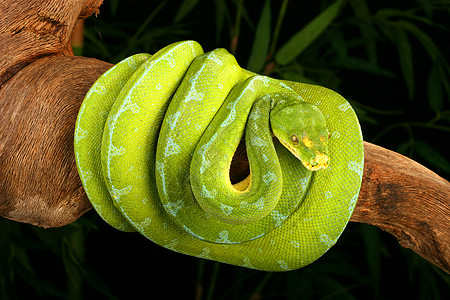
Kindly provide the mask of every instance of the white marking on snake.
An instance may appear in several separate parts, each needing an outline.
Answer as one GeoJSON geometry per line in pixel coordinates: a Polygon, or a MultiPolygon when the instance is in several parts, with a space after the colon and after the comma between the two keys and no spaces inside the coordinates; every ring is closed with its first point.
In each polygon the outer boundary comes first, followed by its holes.
{"type": "Polygon", "coordinates": [[[348,169],[354,171],[360,176],[362,176],[363,169],[363,165],[360,163],[354,161],[350,161],[348,164],[348,169]]]}
{"type": "Polygon", "coordinates": [[[221,206],[220,208],[223,213],[228,216],[232,213],[233,209],[233,207],[231,206],[226,205],[222,203],[221,202],[221,206]]]}
{"type": "Polygon", "coordinates": [[[356,204],[359,194],[360,193],[356,193],[352,198],[349,204],[348,211],[350,215],[350,217],[352,213],[356,204]]]}
{"type": "Polygon", "coordinates": [[[162,245],[166,248],[176,252],[175,245],[176,247],[178,243],[178,239],[174,239],[168,244],[162,245]]]}
{"type": "MultiPolygon", "coordinates": [[[[187,42],[191,50],[192,55],[194,55],[196,52],[194,46],[194,41],[189,41],[187,42]]],[[[189,65],[190,63],[190,61],[186,60],[186,64],[189,65]]]]}
{"type": "Polygon", "coordinates": [[[126,151],[126,149],[124,147],[120,146],[120,148],[115,147],[112,143],[111,143],[109,147],[109,154],[111,157],[116,156],[123,155],[126,151]]]}
{"type": "Polygon", "coordinates": [[[220,125],[222,128],[227,126],[231,124],[234,120],[236,116],[236,107],[243,94],[242,94],[234,101],[229,103],[226,108],[231,110],[230,111],[228,117],[226,118],[224,122],[220,125]]]}
{"type": "Polygon", "coordinates": [[[185,203],[181,200],[179,200],[177,201],[169,202],[163,205],[167,212],[172,215],[176,217],[178,212],[183,208],[184,204],[185,203]]]}
{"type": "Polygon", "coordinates": [[[300,243],[294,240],[292,240],[291,243],[292,246],[296,248],[300,248],[301,244],[300,246],[300,243]]]}
{"type": "Polygon", "coordinates": [[[117,201],[115,202],[120,202],[120,197],[124,195],[126,195],[132,190],[132,186],[130,185],[127,186],[127,187],[120,189],[118,189],[113,186],[111,186],[111,190],[112,198],[117,201]]]}
{"type": "Polygon", "coordinates": [[[351,107],[349,103],[347,102],[345,103],[344,103],[338,106],[338,109],[345,112],[346,111],[349,109],[351,109],[351,107]]]}
{"type": "Polygon", "coordinates": [[[151,224],[152,220],[150,217],[148,217],[138,225],[135,223],[134,223],[138,228],[140,232],[143,232],[147,226],[148,227],[151,224]]]}
{"type": "Polygon", "coordinates": [[[263,138],[259,137],[256,137],[251,141],[253,146],[263,147],[267,145],[267,143],[263,138]]]}
{"type": "Polygon", "coordinates": [[[198,153],[202,158],[202,162],[200,168],[200,174],[203,174],[210,162],[207,159],[205,155],[208,149],[213,143],[217,137],[218,135],[217,131],[212,138],[207,143],[200,147],[198,153]]]}
{"type": "Polygon", "coordinates": [[[90,170],[84,171],[80,170],[81,172],[81,177],[83,181],[84,182],[85,182],[89,181],[92,177],[92,171],[90,170]]]}
{"type": "Polygon", "coordinates": [[[260,109],[259,107],[255,107],[257,108],[253,110],[251,116],[250,116],[252,120],[256,120],[260,119],[261,115],[260,109]]]}
{"type": "Polygon", "coordinates": [[[230,112],[226,120],[220,125],[222,128],[227,126],[229,125],[235,120],[236,116],[236,107],[239,103],[243,96],[250,91],[251,93],[251,90],[248,85],[240,94],[241,95],[237,96],[235,101],[231,102],[227,105],[227,108],[230,109],[230,112]]]}
{"type": "Polygon", "coordinates": [[[181,150],[181,147],[177,144],[174,142],[172,138],[168,138],[167,141],[166,147],[164,148],[165,152],[164,153],[165,157],[166,157],[178,154],[181,150]]]}
{"type": "MultiPolygon", "coordinates": [[[[111,165],[112,154],[111,149],[113,137],[114,132],[116,123],[120,116],[126,109],[127,104],[131,101],[131,97],[134,93],[134,89],[141,87],[141,82],[148,79],[148,73],[152,71],[154,66],[158,66],[158,63],[162,60],[166,59],[166,55],[167,56],[173,55],[174,52],[178,50],[178,48],[183,46],[183,43],[174,47],[167,53],[161,57],[157,59],[151,61],[146,65],[142,75],[128,91],[125,99],[123,104],[115,115],[108,118],[109,134],[109,139],[110,143],[109,148],[107,159],[107,178],[111,178],[111,169],[110,165],[111,165]]],[[[96,86],[93,87],[96,88],[96,86]]]]}
{"type": "Polygon", "coordinates": [[[198,239],[203,240],[204,240],[204,237],[201,236],[196,234],[192,231],[185,225],[183,225],[183,227],[187,233],[188,233],[192,236],[198,239]]]}
{"type": "Polygon", "coordinates": [[[276,182],[278,178],[277,177],[273,172],[268,171],[265,175],[262,176],[262,180],[264,181],[266,185],[269,185],[272,181],[275,182],[276,182]]]}
{"type": "Polygon", "coordinates": [[[264,199],[262,196],[258,201],[254,203],[255,207],[259,210],[263,210],[264,208],[264,199]]]}
{"type": "Polygon", "coordinates": [[[209,255],[211,250],[208,248],[206,247],[202,249],[202,253],[201,253],[198,255],[196,256],[199,258],[211,259],[210,255],[209,255]]]}
{"type": "Polygon", "coordinates": [[[176,63],[174,58],[174,54],[173,51],[169,51],[167,54],[162,57],[164,60],[168,62],[171,68],[175,68],[176,67],[176,63]]]}
{"type": "Polygon", "coordinates": [[[330,247],[334,245],[336,241],[336,240],[331,239],[327,234],[323,234],[319,236],[320,240],[328,246],[330,247]]]}
{"type": "Polygon", "coordinates": [[[157,161],[156,164],[156,169],[157,171],[160,175],[162,183],[162,190],[165,196],[166,194],[167,196],[167,191],[165,179],[165,172],[164,168],[165,166],[163,162],[157,161]]]}
{"type": "Polygon", "coordinates": [[[215,199],[215,198],[217,194],[217,190],[215,189],[211,189],[209,192],[207,189],[205,186],[206,185],[203,185],[202,190],[202,191],[201,195],[206,198],[215,199]]]}
{"type": "Polygon", "coordinates": [[[279,210],[274,210],[270,213],[274,221],[276,221],[276,227],[280,226],[284,221],[287,217],[288,216],[282,215],[282,214],[277,211],[279,210]]]}
{"type": "Polygon", "coordinates": [[[75,134],[75,138],[76,142],[80,142],[79,141],[88,137],[88,132],[87,130],[83,130],[82,128],[78,126],[76,129],[75,134]]]}
{"type": "Polygon", "coordinates": [[[277,262],[281,269],[288,271],[290,270],[290,269],[287,263],[283,261],[281,261],[281,260],[277,262]]]}
{"type": "MultiPolygon", "coordinates": [[[[207,64],[204,63],[198,71],[188,79],[192,86],[188,89],[187,94],[184,99],[183,102],[189,102],[193,100],[198,101],[202,101],[204,97],[204,93],[201,92],[199,93],[196,88],[197,88],[196,84],[200,75],[201,75],[207,65],[207,64]]],[[[214,53],[212,52],[206,56],[206,59],[212,60],[218,64],[222,64],[222,61],[217,61],[214,53]]]]}
{"type": "Polygon", "coordinates": [[[245,257],[243,258],[244,264],[243,262],[242,267],[245,267],[254,269],[254,268],[251,263],[250,260],[250,258],[249,257],[245,257]]]}
{"type": "Polygon", "coordinates": [[[219,238],[215,241],[218,243],[231,243],[228,238],[228,231],[226,230],[224,230],[219,233],[219,238]]]}
{"type": "Polygon", "coordinates": [[[245,209],[245,208],[254,207],[255,209],[262,210],[264,209],[264,199],[262,196],[259,200],[250,204],[246,201],[242,201],[239,206],[245,209]]]}
{"type": "Polygon", "coordinates": [[[183,102],[189,102],[193,100],[198,101],[202,101],[204,97],[204,93],[200,92],[200,93],[196,91],[195,81],[191,86],[191,87],[187,92],[187,94],[184,99],[183,102]]]}
{"type": "Polygon", "coordinates": [[[218,57],[216,56],[214,52],[211,52],[208,56],[207,54],[207,59],[214,61],[215,63],[219,65],[223,65],[223,64],[222,60],[218,57]]]}
{"type": "Polygon", "coordinates": [[[129,110],[134,113],[138,113],[139,111],[139,106],[133,102],[132,97],[131,99],[130,95],[127,95],[127,96],[125,99],[121,108],[121,111],[124,112],[128,110],[129,110]]]}
{"type": "Polygon", "coordinates": [[[178,120],[182,112],[178,111],[177,112],[169,116],[168,116],[166,120],[168,124],[172,131],[173,130],[174,130],[176,126],[178,120]]]}
{"type": "Polygon", "coordinates": [[[87,98],[90,94],[95,93],[99,94],[97,95],[101,95],[105,94],[106,90],[107,90],[104,86],[99,83],[95,85],[86,96],[87,98]]]}

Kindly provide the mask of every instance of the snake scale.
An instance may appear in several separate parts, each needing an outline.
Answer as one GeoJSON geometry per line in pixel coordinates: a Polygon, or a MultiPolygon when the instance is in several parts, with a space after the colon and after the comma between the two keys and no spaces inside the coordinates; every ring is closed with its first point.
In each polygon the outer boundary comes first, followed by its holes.
{"type": "Polygon", "coordinates": [[[350,104],[336,92],[319,86],[270,78],[242,69],[234,57],[223,48],[204,53],[197,41],[182,41],[168,46],[153,54],[137,54],[123,60],[104,73],[93,85],[84,99],[76,122],[74,147],[77,166],[83,186],[94,208],[107,223],[121,231],[136,231],[161,246],[188,255],[266,271],[283,271],[297,269],[316,260],[335,244],[350,218],[358,197],[363,172],[363,142],[358,120],[350,104]],[[230,164],[241,140],[245,140],[250,170],[249,176],[237,184],[230,181],[230,164]]]}

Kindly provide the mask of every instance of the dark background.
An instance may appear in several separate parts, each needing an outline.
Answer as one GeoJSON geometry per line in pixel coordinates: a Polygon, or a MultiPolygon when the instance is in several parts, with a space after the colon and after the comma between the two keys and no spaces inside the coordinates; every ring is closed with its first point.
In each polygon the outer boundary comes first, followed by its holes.
{"type": "MultiPolygon", "coordinates": [[[[333,20],[321,19],[329,25],[297,55],[288,61],[278,53],[298,32],[330,6],[334,1],[197,0],[176,1],[110,0],[101,5],[100,14],[86,21],[83,55],[115,63],[128,56],[140,52],[153,53],[172,42],[188,39],[198,40],[206,52],[220,46],[234,53],[241,66],[273,77],[314,83],[334,89],[348,99],[358,114],[365,140],[404,154],[425,165],[446,179],[450,178],[450,158],[448,154],[450,135],[449,30],[450,2],[425,0],[405,1],[370,1],[360,0],[344,1],[339,14],[333,20]],[[267,32],[255,35],[266,24],[267,32]],[[255,41],[263,46],[253,48],[255,41]],[[269,9],[262,13],[265,3],[269,9]],[[283,4],[287,10],[280,14],[283,4]]],[[[154,244],[137,234],[123,233],[113,229],[103,222],[92,210],[73,224],[57,229],[44,229],[0,218],[0,299],[91,299],[197,299],[245,299],[289,299],[450,299],[450,276],[407,249],[402,248],[392,236],[368,225],[350,223],[336,245],[316,262],[302,269],[285,273],[267,273],[206,261],[172,252],[154,244]]]]}

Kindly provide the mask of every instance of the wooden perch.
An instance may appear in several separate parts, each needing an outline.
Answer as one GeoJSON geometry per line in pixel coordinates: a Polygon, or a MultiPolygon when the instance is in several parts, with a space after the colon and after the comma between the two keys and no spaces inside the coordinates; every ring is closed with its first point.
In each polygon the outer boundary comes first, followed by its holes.
{"type": "MultiPolygon", "coordinates": [[[[84,18],[98,11],[101,0],[69,1],[5,0],[0,3],[0,216],[14,220],[44,227],[57,227],[73,222],[91,207],[81,185],[75,165],[73,150],[73,139],[74,125],[81,101],[92,84],[111,64],[93,59],[72,56],[70,45],[70,34],[78,18],[84,18]]],[[[419,164],[399,154],[366,142],[364,176],[360,195],[351,221],[372,224],[396,236],[402,246],[409,248],[446,271],[450,273],[450,183],[419,164]]],[[[238,160],[232,170],[238,175],[246,170],[246,162],[238,160]]]]}

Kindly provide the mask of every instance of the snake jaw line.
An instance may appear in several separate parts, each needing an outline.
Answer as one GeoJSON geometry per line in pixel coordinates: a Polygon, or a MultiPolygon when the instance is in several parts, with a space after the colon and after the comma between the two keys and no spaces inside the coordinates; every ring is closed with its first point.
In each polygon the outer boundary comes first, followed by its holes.
{"type": "Polygon", "coordinates": [[[316,153],[316,156],[314,160],[312,160],[316,163],[315,165],[308,163],[306,165],[304,164],[307,169],[311,171],[316,171],[321,169],[325,169],[328,167],[329,163],[329,159],[328,155],[320,153],[316,153]]]}
{"type": "MultiPolygon", "coordinates": [[[[301,161],[304,167],[311,171],[315,171],[328,168],[329,162],[329,156],[318,151],[316,151],[314,159],[311,159],[312,163],[309,161],[301,157],[297,150],[289,145],[289,144],[281,140],[280,140],[283,145],[284,146],[297,158],[301,161]]],[[[310,142],[304,146],[309,149],[308,145],[311,146],[312,145],[312,141],[306,138],[305,137],[302,141],[306,139],[310,142]]]]}

